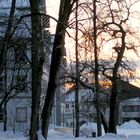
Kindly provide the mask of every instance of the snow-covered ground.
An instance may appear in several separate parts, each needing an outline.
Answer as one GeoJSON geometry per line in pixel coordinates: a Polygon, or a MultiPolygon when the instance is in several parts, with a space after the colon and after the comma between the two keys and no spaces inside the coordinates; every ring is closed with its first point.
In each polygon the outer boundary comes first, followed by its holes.
{"type": "MultiPolygon", "coordinates": [[[[72,129],[68,128],[61,128],[55,127],[57,128],[52,128],[49,130],[48,139],[49,140],[140,140],[140,124],[134,121],[130,121],[125,123],[120,126],[117,127],[118,134],[117,135],[109,133],[104,135],[101,137],[95,138],[91,137],[87,137],[84,135],[83,135],[79,138],[74,138],[73,134],[72,133],[72,129]]],[[[28,139],[20,134],[15,134],[15,136],[12,132],[8,131],[9,132],[0,132],[0,140],[28,140],[28,139]]],[[[84,130],[85,133],[91,132],[91,130],[96,130],[96,124],[89,123],[82,126],[80,130],[84,130]]],[[[40,140],[44,140],[41,136],[39,139],[40,140]]],[[[82,133],[84,132],[82,131],[81,131],[82,133]]]]}

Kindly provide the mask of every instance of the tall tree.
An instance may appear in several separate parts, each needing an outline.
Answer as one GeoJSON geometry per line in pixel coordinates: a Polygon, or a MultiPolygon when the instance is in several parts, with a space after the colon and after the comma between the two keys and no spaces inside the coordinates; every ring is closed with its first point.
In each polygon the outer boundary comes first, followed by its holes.
{"type": "Polygon", "coordinates": [[[117,102],[118,86],[118,71],[121,64],[121,63],[124,53],[126,46],[125,40],[126,36],[126,32],[125,31],[121,25],[117,25],[117,24],[115,25],[119,27],[119,31],[117,31],[121,33],[121,43],[120,50],[119,50],[115,65],[114,66],[112,78],[112,88],[111,92],[110,105],[110,109],[109,124],[109,131],[115,133],[117,133],[116,128],[116,120],[115,116],[116,118],[117,106],[117,102]]]}
{"type": "Polygon", "coordinates": [[[75,48],[76,62],[76,70],[75,74],[76,72],[75,87],[75,120],[76,124],[75,133],[75,137],[79,137],[79,67],[78,69],[79,65],[78,52],[78,0],[76,2],[75,18],[76,21],[74,22],[76,22],[75,25],[75,48]]]}
{"type": "Polygon", "coordinates": [[[107,44],[109,45],[104,45],[104,47],[108,47],[112,51],[110,57],[108,54],[108,60],[109,58],[112,60],[112,64],[104,66],[104,75],[110,80],[111,80],[112,85],[111,89],[110,102],[110,106],[109,125],[109,132],[116,133],[117,133],[116,129],[117,121],[116,123],[117,105],[117,99],[119,91],[119,80],[123,78],[123,74],[127,74],[125,73],[121,73],[121,69],[125,69],[127,68],[123,65],[125,64],[128,68],[129,67],[124,60],[129,61],[127,60],[129,56],[126,56],[125,53],[126,49],[136,51],[136,46],[132,38],[131,41],[128,38],[128,36],[133,38],[132,35],[135,32],[130,31],[130,28],[128,22],[130,19],[131,10],[132,6],[137,2],[135,1],[126,1],[128,0],[120,1],[109,1],[107,0],[104,6],[100,4],[100,7],[102,7],[102,11],[107,11],[106,15],[102,14],[101,17],[98,17],[99,21],[101,21],[100,26],[102,30],[99,34],[100,34],[102,38],[104,43],[102,44],[107,44]]]}
{"type": "Polygon", "coordinates": [[[7,52],[7,48],[12,36],[11,35],[12,30],[13,26],[13,21],[15,10],[16,0],[12,0],[11,4],[11,8],[8,20],[8,23],[4,38],[1,42],[0,45],[0,75],[3,71],[3,69],[5,64],[6,58],[5,60],[7,52]]]}
{"type": "Polygon", "coordinates": [[[51,64],[50,69],[49,80],[47,92],[45,100],[45,103],[43,108],[42,117],[42,135],[46,138],[47,138],[49,122],[51,114],[51,111],[53,106],[55,93],[57,77],[59,73],[59,68],[62,56],[63,56],[64,48],[64,44],[65,34],[68,23],[69,17],[72,11],[73,6],[76,0],[61,0],[60,3],[59,17],[56,29],[56,31],[53,48],[51,64]]]}
{"type": "Polygon", "coordinates": [[[96,2],[98,1],[94,0],[93,1],[93,36],[94,40],[93,41],[94,51],[95,67],[95,73],[94,71],[95,77],[95,92],[96,96],[94,97],[96,97],[95,101],[96,99],[96,103],[95,106],[96,104],[97,116],[97,128],[98,132],[97,130],[98,134],[96,135],[101,136],[102,131],[101,128],[101,116],[100,109],[100,105],[99,101],[100,102],[99,87],[99,77],[98,79],[99,73],[99,66],[98,61],[99,55],[98,51],[99,49],[97,43],[97,22],[96,24],[97,20],[96,6],[96,2]]]}
{"type": "MultiPolygon", "coordinates": [[[[6,85],[7,84],[6,81],[7,77],[6,76],[7,75],[6,70],[6,65],[7,61],[6,63],[7,51],[8,45],[11,39],[11,34],[13,25],[13,21],[15,10],[16,0],[12,0],[11,5],[10,13],[8,19],[8,23],[4,38],[5,39],[1,40],[0,47],[0,76],[3,71],[5,66],[5,95],[5,97],[7,93],[6,90],[7,92],[6,85]]],[[[0,105],[0,108],[2,108],[2,104],[4,103],[4,108],[5,106],[4,111],[5,115],[4,124],[4,131],[6,131],[7,118],[6,105],[6,100],[2,100],[5,101],[0,105]]]]}
{"type": "Polygon", "coordinates": [[[44,59],[42,51],[43,49],[43,45],[41,45],[41,19],[39,14],[39,1],[37,0],[30,0],[31,13],[31,17],[32,33],[32,46],[31,50],[32,56],[32,106],[31,121],[30,136],[30,140],[37,140],[38,138],[37,133],[38,127],[39,111],[40,105],[41,87],[41,81],[42,77],[43,65],[44,59]]]}
{"type": "MultiPolygon", "coordinates": [[[[94,41],[94,47],[97,46],[101,48],[98,48],[98,52],[94,51],[94,54],[98,57],[95,60],[96,65],[93,69],[93,73],[97,73],[95,74],[96,80],[95,78],[96,82],[98,77],[97,78],[98,73],[101,74],[100,79],[104,78],[110,80],[111,80],[112,86],[110,86],[111,89],[110,106],[109,131],[115,133],[116,133],[116,120],[117,104],[118,88],[119,80],[123,78],[125,74],[126,76],[126,71],[129,71],[133,69],[129,67],[131,62],[127,63],[130,58],[125,54],[125,50],[137,52],[138,40],[136,41],[137,38],[132,35],[134,35],[134,31],[130,27],[130,25],[128,21],[130,21],[131,9],[133,6],[137,1],[129,1],[125,0],[121,1],[111,0],[99,1],[97,2],[92,0],[92,4],[96,2],[96,6],[92,10],[92,13],[95,12],[94,21],[94,29],[88,31],[90,32],[86,34],[90,34],[93,32],[95,37],[93,38],[97,40],[97,42],[94,41]],[[113,62],[111,63],[106,63],[107,59],[109,62],[109,58],[113,62]],[[108,53],[104,52],[104,50],[107,50],[108,48],[108,53]],[[93,11],[96,7],[96,11],[97,12],[93,11]],[[100,59],[99,63],[100,64],[96,63],[100,59]],[[99,49],[101,50],[99,55],[99,49]],[[102,65],[102,70],[101,68],[102,65]]],[[[85,26],[87,30],[87,23],[89,23],[89,22],[91,18],[90,16],[86,19],[86,16],[84,15],[85,18],[80,20],[81,22],[79,25],[82,25],[83,28],[79,28],[81,32],[85,26]],[[86,24],[86,26],[83,23],[83,20],[86,24]],[[89,21],[87,22],[84,20],[89,21]]],[[[87,6],[84,10],[87,12],[84,13],[89,13],[89,12],[85,10],[87,7],[87,10],[91,10],[90,4],[87,4],[87,6]]],[[[98,93],[98,86],[96,85],[97,89],[96,93],[98,93]]],[[[80,6],[82,7],[82,3],[80,6]]]]}

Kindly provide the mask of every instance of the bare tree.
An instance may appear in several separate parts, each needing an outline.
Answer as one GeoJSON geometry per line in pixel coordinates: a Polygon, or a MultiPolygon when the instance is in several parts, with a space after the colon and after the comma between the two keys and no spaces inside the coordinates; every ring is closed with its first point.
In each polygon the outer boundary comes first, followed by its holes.
{"type": "Polygon", "coordinates": [[[69,17],[72,11],[73,6],[75,2],[75,0],[61,0],[60,4],[59,17],[57,25],[55,37],[54,42],[52,55],[52,59],[50,69],[49,81],[48,86],[47,93],[44,106],[43,108],[42,117],[42,135],[46,138],[47,138],[48,130],[49,121],[51,113],[52,108],[53,106],[55,93],[57,77],[59,73],[59,68],[62,56],[63,56],[64,48],[64,44],[65,34],[68,23],[69,17]]]}
{"type": "Polygon", "coordinates": [[[111,91],[110,104],[110,108],[109,127],[109,131],[114,133],[118,133],[116,131],[116,121],[117,105],[117,101],[119,81],[123,76],[120,73],[121,68],[125,69],[127,68],[123,65],[124,63],[126,64],[124,60],[128,57],[126,56],[125,55],[126,48],[131,50],[136,51],[136,46],[132,43],[133,41],[132,39],[130,44],[127,38],[127,36],[132,35],[132,32],[128,29],[130,29],[128,23],[127,25],[127,21],[129,21],[130,15],[131,14],[130,10],[133,4],[135,4],[136,1],[133,2],[129,1],[118,1],[120,2],[112,1],[105,1],[107,2],[107,6],[104,2],[103,8],[100,3],[100,7],[102,8],[102,13],[105,9],[106,10],[108,11],[106,17],[104,14],[100,17],[99,15],[98,20],[100,22],[100,26],[102,30],[102,31],[98,33],[101,35],[102,39],[105,39],[102,44],[104,44],[104,48],[105,47],[107,43],[109,48],[110,46],[112,50],[112,55],[110,55],[113,62],[113,65],[108,69],[107,68],[105,73],[104,71],[104,74],[108,71],[108,76],[106,75],[112,83],[111,91]],[[104,32],[107,36],[104,38],[103,36],[104,32]],[[125,16],[123,16],[124,14],[125,11],[125,16]],[[109,41],[110,43],[110,44],[108,43],[109,41]],[[115,5],[116,3],[116,7],[115,5]]]}
{"type": "Polygon", "coordinates": [[[10,14],[9,15],[7,28],[4,36],[3,40],[1,40],[0,47],[0,61],[1,59],[0,64],[0,75],[2,73],[5,63],[6,60],[5,60],[7,52],[7,48],[9,41],[10,43],[12,29],[13,25],[13,21],[15,10],[16,0],[12,0],[10,14]]]}
{"type": "Polygon", "coordinates": [[[76,5],[75,16],[75,23],[76,21],[75,26],[75,53],[76,61],[75,59],[76,63],[76,70],[75,74],[76,72],[75,87],[75,120],[76,124],[75,131],[75,137],[79,137],[79,126],[80,128],[79,123],[79,65],[78,50],[78,1],[76,1],[76,5]]]}
{"type": "Polygon", "coordinates": [[[41,87],[41,83],[43,68],[44,57],[43,54],[43,45],[41,45],[42,36],[41,31],[41,18],[39,14],[39,1],[37,0],[30,0],[31,14],[32,14],[31,16],[32,34],[32,46],[31,50],[32,54],[32,108],[31,121],[30,136],[30,140],[37,140],[38,138],[37,133],[38,127],[39,111],[40,105],[41,87]]]}
{"type": "MultiPolygon", "coordinates": [[[[79,29],[81,32],[86,31],[88,31],[84,34],[90,34],[94,33],[94,37],[95,39],[95,32],[96,34],[97,43],[96,45],[92,38],[91,42],[92,41],[94,43],[93,48],[98,47],[98,53],[97,58],[95,63],[97,63],[97,59],[98,60],[98,64],[96,64],[96,68],[97,68],[99,73],[99,80],[108,81],[105,79],[107,79],[112,82],[112,86],[110,86],[111,90],[110,105],[110,116],[109,131],[115,133],[116,133],[116,120],[115,120],[117,109],[117,100],[119,83],[120,79],[122,79],[126,80],[126,79],[134,77],[133,72],[135,70],[132,65],[129,56],[126,56],[125,52],[134,51],[137,55],[137,50],[139,42],[138,37],[134,31],[130,26],[131,26],[128,21],[130,20],[131,13],[131,9],[133,6],[137,1],[120,1],[109,0],[105,1],[101,1],[103,2],[98,1],[96,4],[96,7],[92,8],[90,3],[80,3],[81,8],[83,8],[86,14],[87,13],[91,13],[87,11],[92,11],[96,9],[96,26],[93,28],[97,30],[92,29],[92,25],[89,30],[86,30],[88,25],[87,23],[85,26],[86,21],[90,21],[93,17],[92,14],[89,16],[80,19],[80,25],[79,29]],[[108,49],[108,52],[104,52],[105,48],[108,49]],[[105,58],[105,53],[106,53],[106,57],[105,58]]],[[[94,75],[95,73],[95,65],[92,64],[94,66],[89,65],[89,70],[92,66],[92,72],[94,76],[97,76],[98,74],[94,75]]],[[[88,51],[86,42],[85,44],[78,46],[84,47],[88,51]]],[[[84,67],[88,64],[84,62],[84,67]]],[[[92,58],[93,62],[96,60],[92,58]]],[[[84,55],[81,55],[81,59],[82,57],[84,55]]],[[[94,1],[92,1],[92,5],[94,1]]],[[[93,53],[93,49],[91,52],[93,53]]]]}
{"type": "MultiPolygon", "coordinates": [[[[17,22],[16,20],[20,17],[15,15],[15,10],[16,0],[11,1],[11,7],[8,9],[3,9],[2,7],[1,12],[2,22],[0,26],[1,30],[1,37],[0,50],[1,48],[0,55],[1,59],[0,66],[0,73],[2,80],[2,84],[3,82],[1,89],[1,96],[0,109],[4,108],[4,115],[5,113],[4,122],[4,131],[6,131],[7,119],[7,106],[6,108],[7,103],[10,99],[23,92],[25,92],[25,88],[27,93],[29,90],[30,81],[27,82],[25,79],[26,79],[28,74],[29,74],[30,64],[28,56],[26,55],[27,45],[29,40],[23,35],[27,30],[24,23],[26,22],[22,20],[18,25],[20,25],[15,28],[15,23],[17,22]],[[22,76],[22,82],[17,82],[21,77],[19,76],[22,76]],[[17,27],[19,29],[20,27],[20,32],[18,29],[18,36],[16,31],[17,27]],[[2,24],[6,22],[7,20],[8,24],[2,24]]],[[[27,38],[27,33],[26,36],[27,38]]]]}
{"type": "Polygon", "coordinates": [[[96,24],[97,20],[97,18],[96,7],[97,9],[96,5],[97,1],[95,0],[93,0],[93,36],[94,40],[93,41],[94,45],[93,43],[94,48],[94,52],[95,68],[95,74],[94,72],[95,76],[95,87],[96,97],[96,101],[97,117],[97,131],[98,129],[97,133],[99,133],[96,135],[101,136],[102,132],[101,127],[101,119],[100,106],[100,102],[99,87],[99,64],[98,60],[99,56],[99,51],[98,51],[99,49],[97,43],[97,22],[96,24]]]}

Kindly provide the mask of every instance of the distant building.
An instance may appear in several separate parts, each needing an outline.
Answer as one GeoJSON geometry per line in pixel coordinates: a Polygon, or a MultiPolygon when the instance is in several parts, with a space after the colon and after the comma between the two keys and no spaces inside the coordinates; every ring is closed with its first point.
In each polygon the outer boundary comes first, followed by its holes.
{"type": "MultiPolygon", "coordinates": [[[[120,80],[119,84],[121,85],[118,87],[120,91],[118,95],[117,101],[118,111],[117,116],[116,114],[116,119],[119,125],[120,124],[121,124],[127,121],[134,120],[135,120],[140,123],[140,88],[125,81],[121,80],[120,80]]],[[[104,112],[106,114],[104,114],[107,121],[108,123],[109,117],[109,109],[107,106],[104,112]]]]}
{"type": "MultiPolygon", "coordinates": [[[[124,81],[120,81],[120,86],[118,87],[120,91],[117,99],[118,105],[118,117],[116,114],[116,119],[119,125],[127,121],[134,120],[135,120],[140,123],[140,88],[133,85],[129,83],[124,81]]],[[[79,117],[80,115],[80,122],[96,122],[96,110],[94,106],[94,98],[95,100],[94,94],[93,92],[87,89],[80,86],[79,93],[79,98],[80,112],[79,117]]],[[[75,109],[74,104],[75,96],[74,87],[73,90],[68,91],[65,95],[64,93],[65,99],[65,105],[66,109],[65,112],[65,116],[66,126],[71,127],[73,127],[75,119],[75,109]]],[[[101,102],[102,112],[104,115],[105,119],[109,124],[109,105],[106,99],[108,98],[108,102],[109,100],[109,96],[104,96],[104,94],[100,94],[101,96],[101,102]]]]}
{"type": "Polygon", "coordinates": [[[136,98],[132,99],[129,99],[124,101],[120,103],[119,110],[120,114],[119,112],[119,116],[118,123],[121,124],[127,121],[134,120],[140,123],[140,98],[136,98]]]}
{"type": "MultiPolygon", "coordinates": [[[[89,89],[83,88],[85,87],[80,86],[79,93],[79,105],[80,113],[79,111],[80,124],[84,123],[85,122],[92,122],[94,121],[95,123],[96,114],[95,116],[96,112],[95,114],[96,111],[94,105],[94,93],[89,89]]],[[[65,104],[65,116],[66,126],[71,127],[73,127],[75,124],[75,92],[74,90],[75,86],[73,86],[71,92],[68,91],[68,92],[64,94],[65,104]]]]}

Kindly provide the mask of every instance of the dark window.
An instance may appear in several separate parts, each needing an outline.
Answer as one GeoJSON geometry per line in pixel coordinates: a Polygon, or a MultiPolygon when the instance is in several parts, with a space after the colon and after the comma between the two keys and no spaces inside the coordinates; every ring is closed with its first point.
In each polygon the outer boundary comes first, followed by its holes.
{"type": "Polygon", "coordinates": [[[4,77],[2,75],[0,78],[0,92],[3,92],[4,90],[4,77]]]}
{"type": "Polygon", "coordinates": [[[133,120],[138,121],[136,122],[140,123],[140,116],[139,118],[137,117],[138,118],[133,118],[133,120]]]}
{"type": "Polygon", "coordinates": [[[135,112],[139,112],[139,105],[134,105],[133,108],[134,113],[135,112]]]}
{"type": "Polygon", "coordinates": [[[139,124],[140,122],[140,118],[131,118],[127,117],[129,118],[123,118],[122,120],[123,124],[124,122],[128,122],[132,120],[134,120],[138,122],[139,124]]]}
{"type": "Polygon", "coordinates": [[[69,108],[69,104],[66,104],[66,108],[68,109],[69,108]]]}
{"type": "Polygon", "coordinates": [[[3,121],[4,119],[4,110],[2,109],[0,109],[0,121],[3,121]]]}
{"type": "Polygon", "coordinates": [[[50,18],[47,16],[42,16],[42,24],[44,28],[49,28],[50,26],[50,18]]]}
{"type": "Polygon", "coordinates": [[[26,60],[27,50],[24,50],[21,48],[22,49],[17,49],[16,52],[15,56],[16,54],[16,62],[19,64],[24,64],[28,61],[26,60]]]}
{"type": "Polygon", "coordinates": [[[27,122],[27,108],[25,107],[20,107],[16,108],[16,122],[27,122]]]}
{"type": "Polygon", "coordinates": [[[22,75],[21,76],[17,76],[16,79],[16,90],[19,91],[25,91],[26,89],[26,76],[22,75]]]}
{"type": "Polygon", "coordinates": [[[140,106],[138,105],[124,105],[123,107],[123,111],[126,112],[139,112],[140,110],[140,106]]]}
{"type": "Polygon", "coordinates": [[[124,107],[123,105],[123,111],[126,112],[133,112],[133,106],[129,105],[125,105],[124,107]]]}

